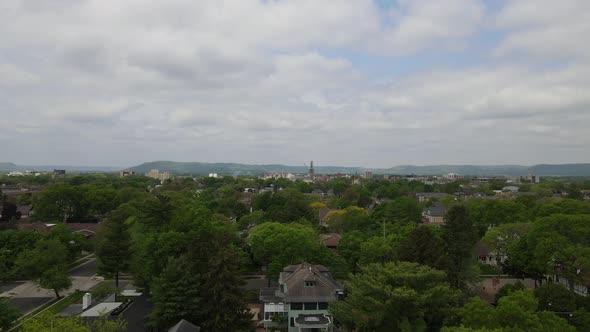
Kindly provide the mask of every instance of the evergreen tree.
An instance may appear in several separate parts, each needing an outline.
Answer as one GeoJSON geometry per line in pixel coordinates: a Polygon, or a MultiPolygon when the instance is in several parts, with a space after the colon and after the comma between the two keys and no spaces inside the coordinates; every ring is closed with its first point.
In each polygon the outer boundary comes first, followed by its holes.
{"type": "Polygon", "coordinates": [[[469,216],[465,207],[461,205],[457,205],[450,208],[445,217],[445,223],[442,227],[442,235],[446,253],[448,257],[447,270],[448,277],[451,285],[457,288],[465,287],[466,275],[472,263],[473,248],[478,238],[477,230],[474,226],[469,216]]]}
{"type": "Polygon", "coordinates": [[[404,261],[415,262],[423,265],[427,265],[436,268],[442,268],[444,265],[444,245],[441,238],[436,236],[433,232],[431,227],[426,225],[420,225],[413,230],[406,238],[400,242],[398,255],[400,260],[404,261]]]}
{"type": "Polygon", "coordinates": [[[168,328],[181,319],[185,319],[195,324],[200,323],[201,316],[199,314],[204,304],[201,300],[202,287],[201,286],[201,276],[194,273],[194,265],[187,256],[183,255],[177,258],[169,258],[167,265],[159,277],[155,278],[152,284],[151,290],[152,296],[151,300],[154,304],[154,308],[149,317],[151,325],[160,328],[168,328]]]}
{"type": "Polygon", "coordinates": [[[202,297],[203,297],[202,315],[203,319],[202,324],[203,329],[209,331],[248,331],[252,330],[250,321],[252,317],[246,304],[244,293],[240,287],[244,283],[240,276],[239,265],[240,267],[239,257],[236,251],[232,247],[223,249],[210,259],[208,266],[208,271],[204,276],[202,297]]]}
{"type": "Polygon", "coordinates": [[[96,252],[98,259],[98,272],[107,277],[115,277],[117,290],[119,286],[119,276],[121,272],[129,271],[131,259],[131,240],[127,226],[125,222],[128,217],[127,213],[120,211],[115,211],[102,225],[97,242],[96,252]]]}

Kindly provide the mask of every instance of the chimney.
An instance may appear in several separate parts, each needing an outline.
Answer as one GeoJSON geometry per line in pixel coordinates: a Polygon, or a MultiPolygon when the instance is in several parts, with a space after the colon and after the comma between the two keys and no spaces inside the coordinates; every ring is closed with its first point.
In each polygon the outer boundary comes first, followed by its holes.
{"type": "Polygon", "coordinates": [[[85,293],[83,296],[82,309],[83,311],[90,307],[91,303],[91,297],[92,297],[90,293],[85,293]]]}

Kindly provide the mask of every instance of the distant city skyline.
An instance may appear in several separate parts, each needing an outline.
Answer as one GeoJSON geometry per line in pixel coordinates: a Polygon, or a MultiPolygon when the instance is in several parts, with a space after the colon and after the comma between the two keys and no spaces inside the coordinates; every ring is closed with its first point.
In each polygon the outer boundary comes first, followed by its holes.
{"type": "Polygon", "coordinates": [[[247,0],[221,1],[168,1],[126,0],[122,1],[64,0],[47,2],[7,0],[0,5],[0,139],[0,162],[34,165],[59,165],[128,167],[155,160],[301,165],[312,160],[318,165],[384,168],[400,165],[528,165],[590,162],[587,149],[590,144],[590,44],[582,40],[590,33],[590,1],[581,0],[551,1],[527,0],[421,0],[269,1],[247,0]]]}

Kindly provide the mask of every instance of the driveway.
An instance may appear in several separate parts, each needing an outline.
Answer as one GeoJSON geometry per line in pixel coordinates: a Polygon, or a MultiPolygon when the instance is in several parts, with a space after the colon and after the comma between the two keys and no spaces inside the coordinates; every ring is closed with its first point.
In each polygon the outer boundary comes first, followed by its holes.
{"type": "MultiPolygon", "coordinates": [[[[30,281],[13,284],[10,290],[8,286],[3,288],[0,297],[6,297],[10,298],[10,303],[14,305],[21,313],[25,314],[37,308],[55,297],[55,291],[41,288],[35,283],[30,281]]],[[[105,279],[101,277],[96,276],[96,259],[94,259],[70,270],[68,274],[70,275],[72,282],[72,286],[68,289],[60,292],[60,296],[66,296],[77,290],[87,291],[105,279]]]]}
{"type": "Polygon", "coordinates": [[[79,276],[90,277],[96,274],[97,272],[97,263],[96,259],[91,260],[71,269],[68,274],[71,276],[79,276]]]}

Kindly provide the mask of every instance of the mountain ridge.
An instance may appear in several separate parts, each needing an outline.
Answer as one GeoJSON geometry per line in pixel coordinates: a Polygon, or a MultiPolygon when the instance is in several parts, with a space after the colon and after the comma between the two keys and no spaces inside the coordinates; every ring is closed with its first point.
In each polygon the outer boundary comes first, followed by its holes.
{"type": "MultiPolygon", "coordinates": [[[[325,173],[329,174],[340,173],[354,174],[371,171],[376,174],[406,175],[410,174],[421,175],[437,175],[451,173],[476,176],[489,175],[520,176],[530,174],[535,174],[541,176],[590,176],[590,163],[571,163],[567,164],[540,164],[528,166],[524,165],[434,165],[419,166],[413,165],[401,165],[388,168],[373,168],[350,166],[315,166],[316,173],[325,173]]],[[[126,168],[102,166],[36,165],[38,166],[20,165],[9,162],[0,162],[0,172],[5,173],[26,170],[49,171],[56,169],[64,169],[70,172],[115,172],[126,169],[141,173],[145,173],[152,169],[158,169],[163,172],[170,172],[174,174],[197,175],[205,175],[211,173],[239,175],[259,175],[265,173],[307,173],[309,169],[305,166],[294,166],[278,164],[211,163],[198,162],[152,161],[126,168]]]]}

